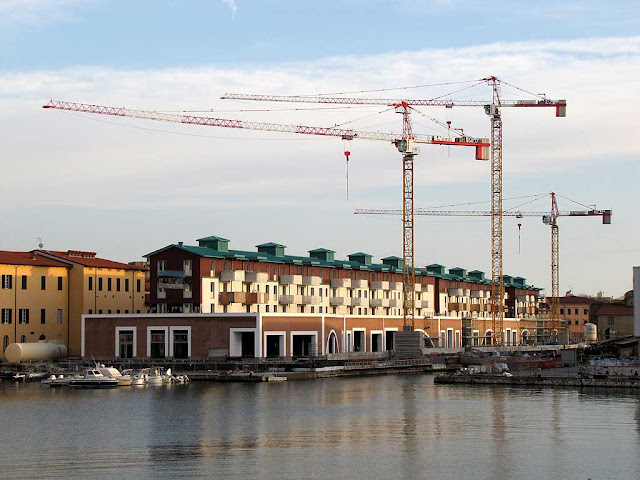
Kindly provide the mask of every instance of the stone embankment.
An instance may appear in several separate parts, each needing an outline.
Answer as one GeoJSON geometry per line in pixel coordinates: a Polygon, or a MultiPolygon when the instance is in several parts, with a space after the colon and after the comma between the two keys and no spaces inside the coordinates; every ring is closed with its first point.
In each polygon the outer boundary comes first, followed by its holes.
{"type": "Polygon", "coordinates": [[[442,374],[435,377],[434,383],[441,384],[492,385],[523,386],[575,387],[586,388],[632,388],[636,389],[640,388],[640,378],[628,377],[591,378],[578,376],[557,377],[547,376],[520,376],[486,375],[481,374],[473,375],[442,374]]]}

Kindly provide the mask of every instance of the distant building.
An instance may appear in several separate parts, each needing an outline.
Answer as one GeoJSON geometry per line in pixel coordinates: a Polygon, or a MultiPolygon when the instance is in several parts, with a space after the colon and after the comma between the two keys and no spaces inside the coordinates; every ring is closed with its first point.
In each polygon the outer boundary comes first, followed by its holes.
{"type": "Polygon", "coordinates": [[[2,354],[10,343],[23,342],[34,342],[40,340],[61,340],[67,343],[70,314],[69,303],[69,273],[72,266],[68,263],[44,256],[37,251],[25,252],[0,251],[0,337],[2,341],[2,354]]]}
{"type": "Polygon", "coordinates": [[[559,298],[559,302],[560,306],[559,313],[561,319],[563,320],[568,332],[570,342],[579,342],[584,340],[584,325],[592,320],[591,318],[593,306],[603,304],[602,300],[591,297],[581,296],[568,295],[559,298]]]}
{"type": "Polygon", "coordinates": [[[612,304],[601,305],[597,315],[597,322],[599,339],[608,339],[634,335],[633,324],[633,306],[622,304],[612,304]]]}
{"type": "Polygon", "coordinates": [[[146,313],[144,286],[145,280],[145,268],[100,258],[93,252],[71,250],[65,251],[34,250],[30,252],[0,252],[0,267],[3,283],[0,292],[0,307],[3,313],[0,334],[5,349],[5,343],[37,341],[42,338],[62,340],[68,346],[70,355],[81,355],[81,318],[83,314],[101,313],[112,314],[146,313]]]}

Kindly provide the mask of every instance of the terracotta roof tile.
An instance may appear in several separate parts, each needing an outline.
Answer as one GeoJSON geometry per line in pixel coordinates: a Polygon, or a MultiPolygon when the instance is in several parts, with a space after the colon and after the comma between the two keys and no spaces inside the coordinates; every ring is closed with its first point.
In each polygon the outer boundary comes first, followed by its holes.
{"type": "Polygon", "coordinates": [[[605,304],[598,310],[598,315],[633,315],[633,307],[625,305],[617,304],[605,304]]]}
{"type": "Polygon", "coordinates": [[[120,269],[125,270],[145,271],[147,268],[109,260],[96,257],[96,252],[89,252],[73,250],[69,250],[65,252],[57,251],[47,251],[45,252],[65,260],[80,264],[87,267],[100,268],[120,269]]]}
{"type": "Polygon", "coordinates": [[[48,258],[40,254],[36,251],[28,252],[0,251],[0,264],[23,265],[43,266],[64,267],[71,267],[66,263],[48,258]]]}

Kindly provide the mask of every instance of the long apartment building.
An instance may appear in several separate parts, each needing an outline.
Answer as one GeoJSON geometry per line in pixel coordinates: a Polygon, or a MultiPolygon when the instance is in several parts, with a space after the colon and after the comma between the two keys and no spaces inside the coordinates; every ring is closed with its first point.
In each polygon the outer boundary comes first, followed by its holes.
{"type": "Polygon", "coordinates": [[[14,342],[31,342],[46,339],[63,341],[68,348],[71,355],[79,355],[81,351],[81,319],[83,314],[123,314],[146,313],[145,296],[145,268],[113,261],[97,257],[95,252],[71,250],[64,251],[35,250],[28,252],[0,252],[0,270],[2,281],[0,292],[0,305],[2,317],[0,321],[0,335],[3,340],[3,352],[7,345],[14,342]]]}
{"type": "MultiPolygon", "coordinates": [[[[393,256],[383,258],[381,263],[374,263],[370,254],[359,252],[348,255],[348,260],[336,260],[334,251],[326,248],[308,250],[308,256],[285,255],[286,246],[272,242],[257,245],[255,251],[229,250],[229,240],[215,236],[197,239],[198,245],[172,244],[148,254],[150,265],[150,305],[153,313],[291,313],[397,317],[402,315],[403,298],[402,279],[403,259],[393,256]]],[[[447,270],[442,265],[433,264],[416,269],[414,318],[450,317],[483,319],[491,317],[490,295],[491,283],[480,270],[469,271],[458,267],[447,270]]],[[[533,318],[537,311],[540,289],[526,284],[525,278],[505,275],[505,314],[514,318],[533,318]]]]}

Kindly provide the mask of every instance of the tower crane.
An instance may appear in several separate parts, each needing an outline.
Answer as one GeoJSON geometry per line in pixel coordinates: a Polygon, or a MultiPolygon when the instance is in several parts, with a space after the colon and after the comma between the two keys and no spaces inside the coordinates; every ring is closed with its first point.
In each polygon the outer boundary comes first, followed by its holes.
{"type": "Polygon", "coordinates": [[[414,327],[414,295],[415,283],[413,225],[413,168],[414,156],[419,153],[419,149],[415,144],[447,145],[476,147],[475,156],[477,160],[487,160],[490,145],[488,138],[476,138],[463,135],[451,136],[420,136],[413,133],[409,115],[410,106],[405,102],[399,102],[393,105],[398,113],[403,113],[403,131],[401,135],[390,133],[371,132],[332,127],[322,127],[246,121],[140,110],[52,100],[42,108],[153,120],[176,123],[231,128],[338,137],[344,140],[362,139],[371,140],[382,140],[394,144],[403,157],[404,188],[403,211],[404,264],[403,269],[404,317],[404,331],[411,331],[414,327]]]}
{"type": "MultiPolygon", "coordinates": [[[[611,224],[612,211],[610,209],[602,210],[593,208],[589,210],[577,211],[559,211],[555,192],[550,192],[551,208],[549,212],[535,211],[521,211],[509,210],[501,212],[501,216],[521,218],[526,217],[541,217],[544,224],[551,226],[551,288],[550,319],[552,327],[552,333],[555,329],[556,335],[560,333],[559,302],[559,227],[557,221],[559,217],[578,217],[595,216],[602,217],[602,224],[611,224]]],[[[493,211],[457,210],[436,210],[416,209],[415,215],[424,216],[492,216],[493,211]]],[[[392,215],[399,215],[402,211],[395,209],[357,209],[354,214],[379,215],[383,214],[392,215]]],[[[501,303],[500,309],[504,311],[501,303]]],[[[493,312],[493,301],[492,303],[492,314],[493,312]]]]}
{"type": "MultiPolygon", "coordinates": [[[[289,102],[331,104],[382,105],[394,106],[402,104],[407,112],[409,106],[439,106],[449,108],[454,106],[469,107],[482,107],[490,119],[491,127],[491,245],[492,281],[491,303],[492,309],[492,326],[497,344],[501,344],[504,314],[501,307],[504,303],[502,248],[502,124],[501,107],[517,107],[526,108],[549,107],[555,108],[556,117],[566,117],[566,100],[548,100],[544,94],[537,94],[538,100],[505,100],[500,98],[500,83],[508,84],[491,75],[478,81],[485,82],[492,88],[492,101],[452,100],[439,98],[431,99],[387,99],[353,98],[318,95],[303,95],[293,96],[242,94],[227,93],[221,99],[228,99],[279,102],[289,102]]],[[[409,248],[407,244],[408,240],[405,235],[405,252],[409,248]]],[[[405,231],[410,230],[405,223],[405,231]]]]}

